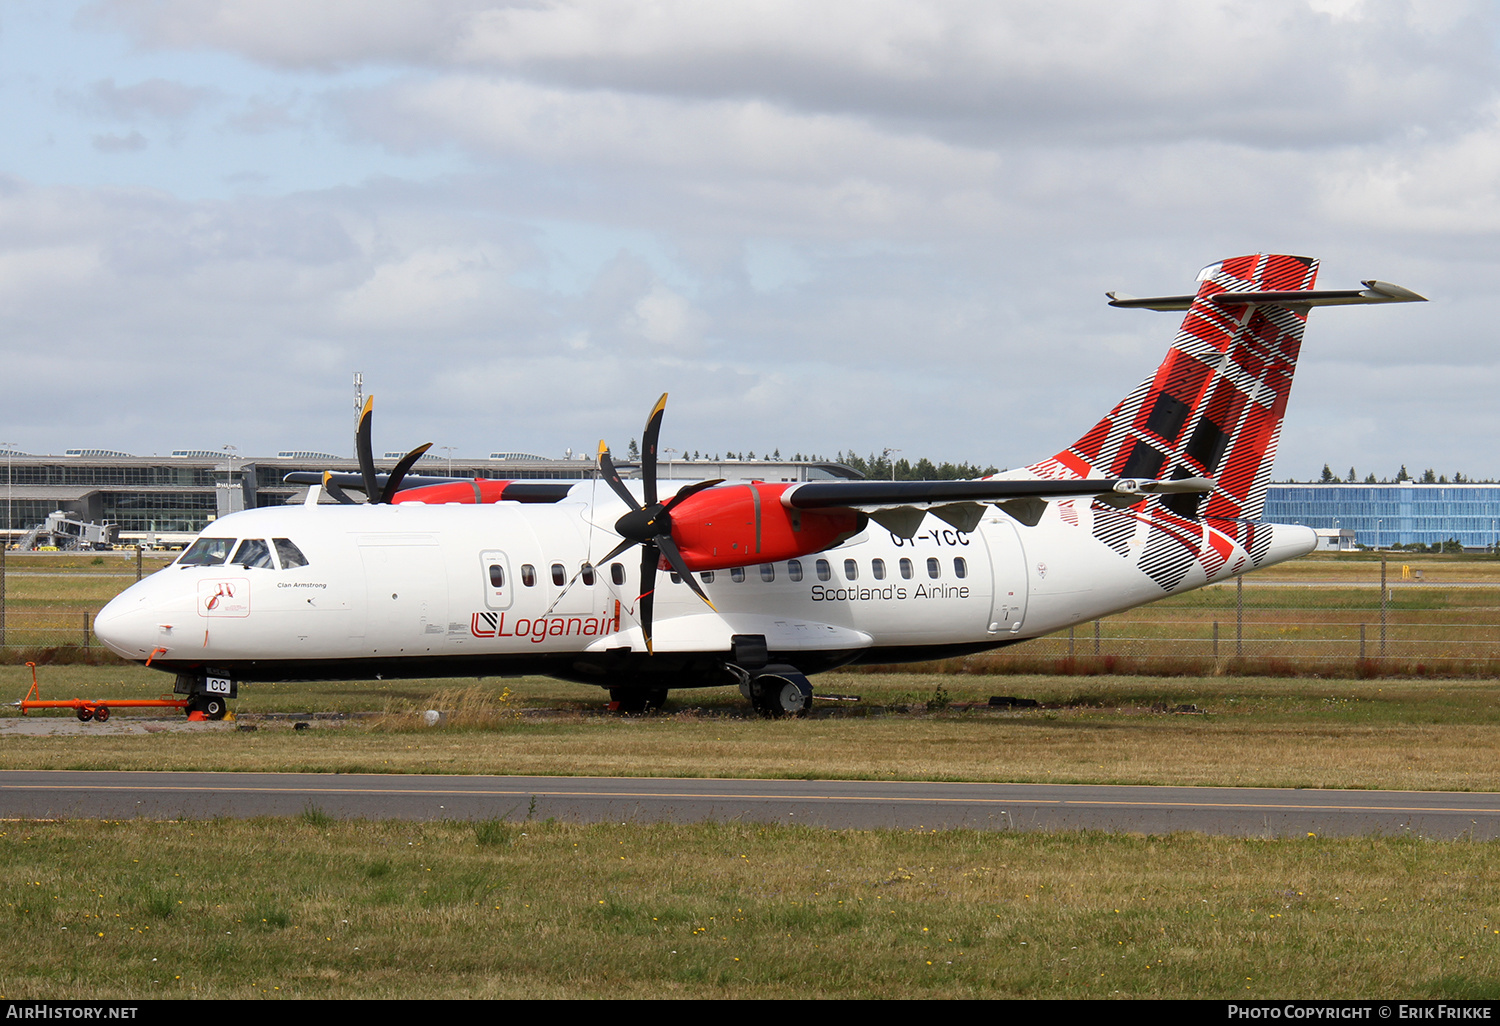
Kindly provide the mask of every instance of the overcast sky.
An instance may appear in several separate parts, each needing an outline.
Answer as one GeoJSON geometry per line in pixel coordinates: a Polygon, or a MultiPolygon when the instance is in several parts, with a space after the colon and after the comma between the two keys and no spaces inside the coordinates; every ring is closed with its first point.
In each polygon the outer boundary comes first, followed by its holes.
{"type": "Polygon", "coordinates": [[[1207,2],[619,0],[0,0],[0,348],[6,368],[0,439],[32,452],[103,446],[143,454],[232,445],[247,456],[291,448],[351,451],[353,371],[376,397],[378,451],[432,441],[461,455],[625,448],[661,391],[671,392],[662,445],[683,450],[880,451],[1014,468],[1072,442],[1160,361],[1179,318],[1105,306],[1106,288],[1146,295],[1188,292],[1202,264],[1257,250],[1319,256],[1326,288],[1379,277],[1428,295],[1430,304],[1314,311],[1282,441],[1276,477],[1425,468],[1500,478],[1500,354],[1491,325],[1500,266],[1500,9],[1490,0],[1207,2]]]}

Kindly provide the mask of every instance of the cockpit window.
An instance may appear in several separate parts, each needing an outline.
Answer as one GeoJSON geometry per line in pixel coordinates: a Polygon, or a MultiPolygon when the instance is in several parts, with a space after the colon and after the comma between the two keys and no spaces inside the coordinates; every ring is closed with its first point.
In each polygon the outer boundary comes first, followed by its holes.
{"type": "Polygon", "coordinates": [[[301,551],[291,540],[284,538],[275,538],[273,542],[281,567],[287,569],[309,565],[308,561],[301,551]]]}
{"type": "Polygon", "coordinates": [[[216,566],[224,563],[235,543],[235,539],[217,538],[199,538],[189,547],[177,561],[179,566],[216,566]]]}
{"type": "Polygon", "coordinates": [[[256,539],[246,539],[241,543],[236,551],[231,563],[249,568],[273,568],[269,545],[264,540],[256,539]]]}

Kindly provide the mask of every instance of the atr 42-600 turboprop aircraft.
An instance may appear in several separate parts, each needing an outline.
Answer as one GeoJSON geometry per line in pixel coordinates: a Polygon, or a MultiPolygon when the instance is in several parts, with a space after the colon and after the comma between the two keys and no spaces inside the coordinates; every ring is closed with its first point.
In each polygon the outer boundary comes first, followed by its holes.
{"type": "Polygon", "coordinates": [[[1422,301],[1414,292],[1376,280],[1345,291],[1314,290],[1317,261],[1295,256],[1251,255],[1212,264],[1199,275],[1196,295],[1142,300],[1111,293],[1111,306],[1187,311],[1181,329],[1160,367],[1080,439],[1055,455],[1017,471],[969,481],[658,482],[657,446],[666,396],[647,419],[638,481],[625,481],[601,442],[598,479],[573,483],[421,478],[407,475],[426,445],[381,476],[372,457],[368,402],[355,437],[362,473],[312,475],[305,503],[238,513],[213,522],[173,565],[128,589],[96,616],[96,635],[123,657],[178,674],[177,690],[208,716],[220,716],[241,683],[253,681],[543,674],[604,687],[624,710],[659,706],[668,689],[736,684],[766,716],[805,712],[813,694],[806,675],[850,664],[934,659],[1012,644],[1305,554],[1315,546],[1312,530],[1259,521],[1306,319],[1313,306],[1422,301]]]}

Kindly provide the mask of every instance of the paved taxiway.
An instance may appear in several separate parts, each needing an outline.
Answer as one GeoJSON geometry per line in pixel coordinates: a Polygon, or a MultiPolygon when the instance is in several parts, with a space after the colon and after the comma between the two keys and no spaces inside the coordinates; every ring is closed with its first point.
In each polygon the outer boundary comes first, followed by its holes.
{"type": "Polygon", "coordinates": [[[201,818],[297,815],[312,806],[335,817],[415,819],[554,818],[571,821],[689,822],[706,820],[799,823],[838,828],[1035,830],[1084,829],[1149,833],[1188,831],[1238,836],[1288,836],[1410,833],[1431,838],[1500,838],[1500,794],[1484,793],[911,782],[397,775],[51,771],[0,771],[0,818],[201,818]]]}

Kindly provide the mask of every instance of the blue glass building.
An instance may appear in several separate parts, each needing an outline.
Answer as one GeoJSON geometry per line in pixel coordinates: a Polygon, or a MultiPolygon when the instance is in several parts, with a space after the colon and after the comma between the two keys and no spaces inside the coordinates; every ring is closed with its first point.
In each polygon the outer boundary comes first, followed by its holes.
{"type": "Polygon", "coordinates": [[[1268,487],[1264,519],[1277,523],[1300,524],[1308,527],[1353,529],[1358,543],[1373,548],[1415,543],[1433,546],[1455,538],[1466,548],[1480,549],[1495,546],[1500,525],[1500,484],[1423,484],[1406,482],[1397,484],[1273,484],[1268,487]]]}

